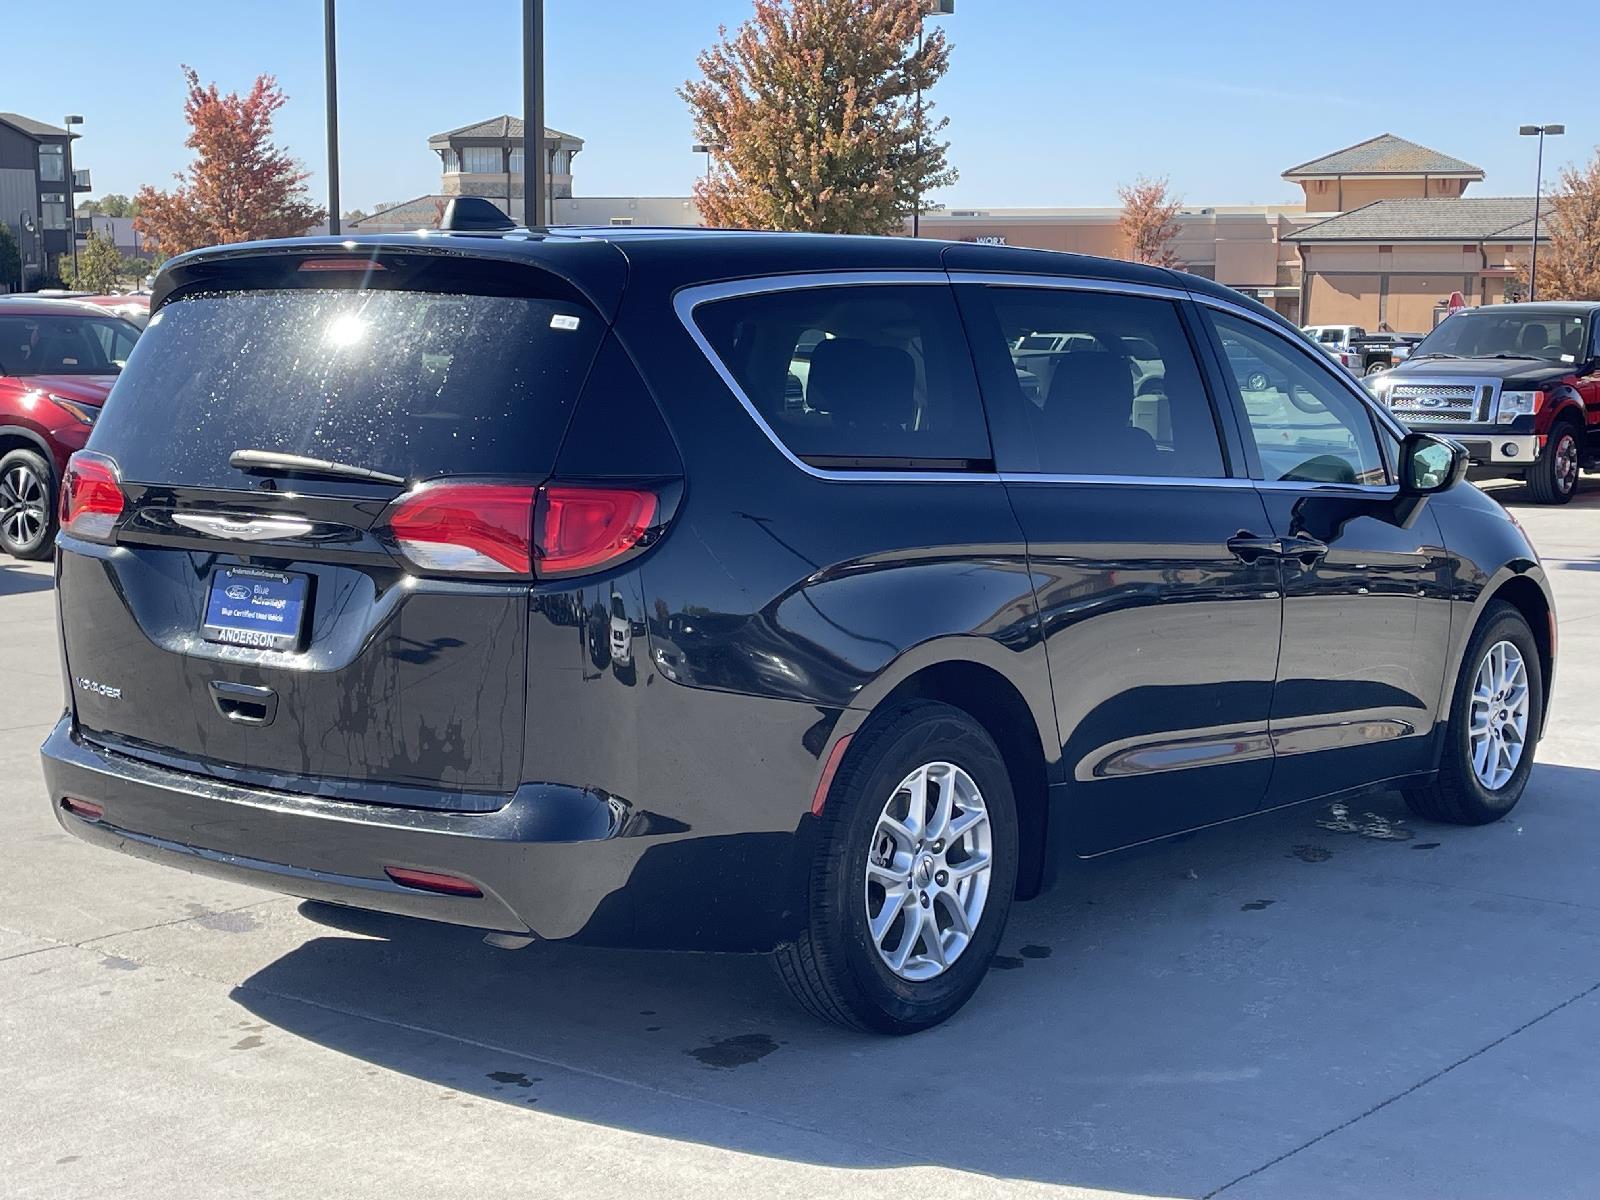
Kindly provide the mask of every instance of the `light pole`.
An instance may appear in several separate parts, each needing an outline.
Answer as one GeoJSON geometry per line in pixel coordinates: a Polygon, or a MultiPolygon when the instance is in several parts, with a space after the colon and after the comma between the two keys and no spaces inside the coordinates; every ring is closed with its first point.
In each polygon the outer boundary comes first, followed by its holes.
{"type": "Polygon", "coordinates": [[[76,222],[76,202],[75,177],[72,162],[72,143],[78,135],[72,132],[73,125],[83,125],[85,119],[80,115],[68,115],[64,118],[67,134],[64,155],[66,206],[68,221],[68,234],[74,278],[78,271],[78,260],[76,222]]]}
{"type": "Polygon", "coordinates": [[[544,98],[543,59],[544,27],[543,0],[523,0],[524,182],[524,223],[529,229],[547,225],[544,177],[544,98]]]}
{"type": "Polygon", "coordinates": [[[324,0],[325,48],[325,80],[328,166],[329,232],[334,236],[341,232],[339,176],[336,60],[335,0],[324,0]]]}
{"type": "Polygon", "coordinates": [[[1542,125],[1522,125],[1518,133],[1523,136],[1535,136],[1539,137],[1536,172],[1536,184],[1530,268],[1529,301],[1536,300],[1537,254],[1542,188],[1542,158],[1545,135],[1555,136],[1565,134],[1564,124],[1546,124],[1542,125]]]}
{"type": "Polygon", "coordinates": [[[955,0],[923,0],[922,9],[918,18],[917,43],[918,72],[916,94],[916,143],[915,166],[918,176],[914,201],[913,222],[913,238],[920,238],[920,219],[922,203],[920,175],[921,170],[922,136],[924,114],[923,93],[921,81],[921,59],[924,45],[923,28],[927,16],[953,15],[955,11],[955,0]]]}
{"type": "Polygon", "coordinates": [[[698,143],[693,145],[691,149],[693,153],[706,155],[706,163],[705,178],[709,181],[711,176],[713,155],[720,147],[710,144],[698,143]]]}

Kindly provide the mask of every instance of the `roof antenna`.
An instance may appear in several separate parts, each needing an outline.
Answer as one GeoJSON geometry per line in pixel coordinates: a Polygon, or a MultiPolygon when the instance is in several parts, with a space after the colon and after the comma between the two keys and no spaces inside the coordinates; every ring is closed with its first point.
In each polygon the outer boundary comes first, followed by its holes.
{"type": "Polygon", "coordinates": [[[446,205],[439,228],[445,231],[505,231],[515,229],[517,224],[497,206],[487,199],[473,196],[459,196],[451,199],[446,205]]]}

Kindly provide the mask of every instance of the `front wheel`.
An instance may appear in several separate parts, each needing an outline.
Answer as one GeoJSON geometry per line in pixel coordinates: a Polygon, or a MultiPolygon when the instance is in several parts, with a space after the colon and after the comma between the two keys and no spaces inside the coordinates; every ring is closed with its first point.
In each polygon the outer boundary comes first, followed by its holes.
{"type": "Polygon", "coordinates": [[[920,700],[874,719],[853,742],[826,797],[818,848],[811,875],[806,926],[798,938],[776,952],[778,971],[801,1004],[819,1017],[853,1028],[896,1034],[914,1033],[944,1021],[966,1003],[982,981],[1000,942],[1015,889],[1018,865],[1018,825],[1008,771],[991,737],[970,715],[950,705],[920,700]]]}
{"type": "Polygon", "coordinates": [[[1456,824],[1487,824],[1508,814],[1519,800],[1532,770],[1535,745],[1542,726],[1543,683],[1541,662],[1530,626],[1517,608],[1502,601],[1492,601],[1469,645],[1455,689],[1438,776],[1429,785],[1404,792],[1409,807],[1421,817],[1456,824]]]}
{"type": "Polygon", "coordinates": [[[1554,426],[1547,438],[1545,446],[1537,461],[1528,472],[1528,485],[1534,499],[1540,504],[1563,504],[1571,500],[1576,491],[1579,478],[1581,451],[1579,440],[1582,431],[1572,422],[1564,420],[1554,426]]]}
{"type": "Polygon", "coordinates": [[[1369,364],[1366,368],[1364,374],[1370,376],[1379,374],[1391,369],[1391,364],[1382,361],[1369,364]]]}
{"type": "Polygon", "coordinates": [[[52,554],[56,525],[54,491],[50,467],[42,456],[31,450],[17,449],[0,458],[0,549],[19,559],[34,560],[47,558],[52,554]]]}

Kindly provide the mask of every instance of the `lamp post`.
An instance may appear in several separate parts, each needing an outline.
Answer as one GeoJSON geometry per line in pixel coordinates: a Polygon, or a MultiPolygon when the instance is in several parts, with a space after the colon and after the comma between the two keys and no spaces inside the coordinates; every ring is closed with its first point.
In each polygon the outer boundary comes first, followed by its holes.
{"type": "Polygon", "coordinates": [[[544,183],[544,96],[543,61],[544,25],[543,0],[523,0],[524,182],[524,224],[531,229],[549,224],[544,183]]]}
{"type": "Polygon", "coordinates": [[[711,175],[713,155],[720,147],[710,144],[698,143],[693,145],[691,149],[693,153],[706,155],[706,163],[705,178],[709,181],[711,175]]]}
{"type": "Polygon", "coordinates": [[[1530,268],[1529,301],[1536,299],[1537,255],[1542,189],[1542,158],[1545,135],[1555,136],[1565,134],[1564,124],[1546,124],[1542,125],[1523,125],[1518,129],[1521,136],[1535,136],[1539,137],[1536,172],[1536,184],[1530,268]]]}
{"type": "MultiPolygon", "coordinates": [[[[914,201],[913,222],[913,238],[920,237],[920,220],[922,201],[920,178],[924,108],[920,68],[916,91],[916,144],[915,165],[919,174],[914,201]]],[[[917,55],[919,67],[924,45],[923,28],[927,16],[953,15],[955,11],[955,0],[923,0],[922,10],[919,14],[917,33],[917,55]]]]}
{"type": "Polygon", "coordinates": [[[325,80],[328,170],[329,232],[334,236],[341,232],[339,176],[337,98],[335,10],[335,0],[324,0],[325,50],[325,80]]]}
{"type": "Polygon", "coordinates": [[[68,115],[64,118],[67,134],[64,155],[66,206],[68,222],[68,234],[74,277],[78,271],[78,260],[76,222],[76,202],[75,177],[72,162],[72,142],[78,136],[72,132],[73,126],[84,124],[84,118],[80,115],[68,115]]]}

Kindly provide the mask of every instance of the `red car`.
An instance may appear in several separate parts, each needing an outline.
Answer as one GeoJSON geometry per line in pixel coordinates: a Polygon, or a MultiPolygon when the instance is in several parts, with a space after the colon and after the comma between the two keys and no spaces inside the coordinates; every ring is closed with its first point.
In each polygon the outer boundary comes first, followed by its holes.
{"type": "Polygon", "coordinates": [[[42,559],[51,555],[56,527],[56,487],[69,456],[83,446],[105,400],[141,331],[125,319],[77,301],[19,297],[0,299],[0,550],[22,559],[42,559]]]}

